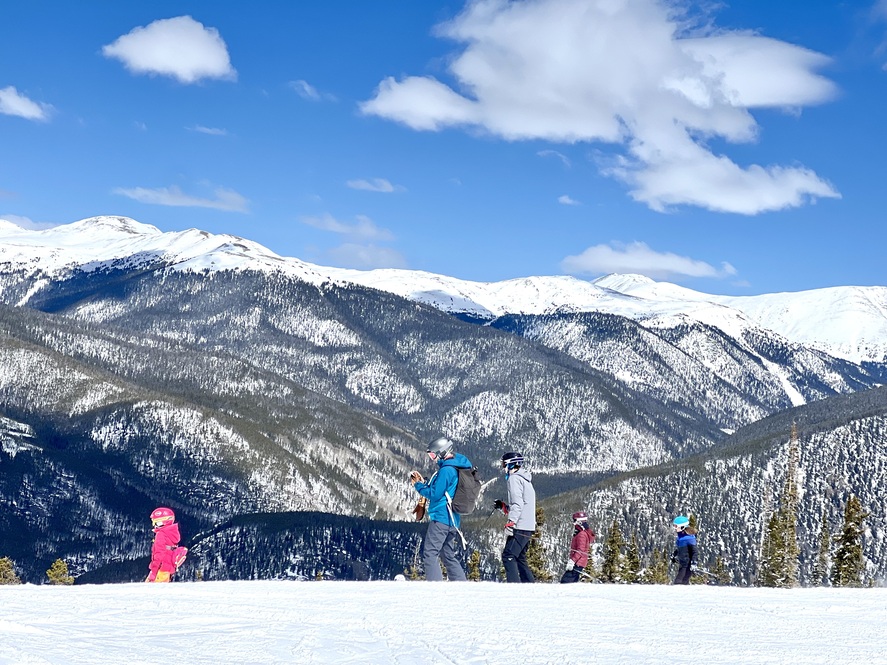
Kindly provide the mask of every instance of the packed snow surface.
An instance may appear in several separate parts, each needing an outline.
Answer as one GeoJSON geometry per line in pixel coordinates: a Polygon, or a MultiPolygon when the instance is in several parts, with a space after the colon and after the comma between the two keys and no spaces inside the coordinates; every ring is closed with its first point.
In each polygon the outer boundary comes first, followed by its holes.
{"type": "Polygon", "coordinates": [[[41,664],[262,664],[269,663],[409,665],[464,664],[669,664],[688,662],[703,665],[887,663],[887,589],[754,589],[702,586],[683,587],[655,586],[394,582],[307,582],[253,581],[158,585],[136,584],[60,587],[27,585],[0,587],[0,665],[41,664]]]}

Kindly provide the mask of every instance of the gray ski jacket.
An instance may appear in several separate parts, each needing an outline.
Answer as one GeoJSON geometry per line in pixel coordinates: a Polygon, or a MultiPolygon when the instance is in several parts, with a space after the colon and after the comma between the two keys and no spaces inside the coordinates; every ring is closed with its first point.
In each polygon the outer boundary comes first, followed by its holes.
{"type": "Polygon", "coordinates": [[[536,527],[535,515],[536,509],[536,497],[534,488],[532,484],[532,473],[523,467],[516,471],[506,475],[508,514],[508,520],[515,522],[514,529],[530,531],[535,531],[536,527]]]}

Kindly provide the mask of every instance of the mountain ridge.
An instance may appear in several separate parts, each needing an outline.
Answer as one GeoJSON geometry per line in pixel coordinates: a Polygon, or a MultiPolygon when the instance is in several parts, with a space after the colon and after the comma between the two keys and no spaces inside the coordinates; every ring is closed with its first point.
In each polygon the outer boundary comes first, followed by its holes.
{"type": "Polygon", "coordinates": [[[353,283],[385,291],[453,313],[489,320],[504,315],[603,312],[624,316],[649,325],[675,325],[686,319],[717,326],[734,337],[749,329],[761,328],[777,333],[789,341],[810,346],[842,359],[858,362],[887,362],[887,286],[842,286],[795,292],[744,296],[711,295],[637,275],[608,275],[589,282],[568,276],[536,276],[493,282],[474,282],[416,270],[384,269],[365,271],[325,267],[278,255],[259,244],[233,235],[216,235],[195,229],[169,233],[125,217],[95,217],[41,231],[21,229],[8,222],[0,227],[0,265],[14,271],[39,272],[56,277],[77,268],[93,270],[105,267],[154,266],[186,271],[253,270],[285,273],[315,285],[353,283]]]}

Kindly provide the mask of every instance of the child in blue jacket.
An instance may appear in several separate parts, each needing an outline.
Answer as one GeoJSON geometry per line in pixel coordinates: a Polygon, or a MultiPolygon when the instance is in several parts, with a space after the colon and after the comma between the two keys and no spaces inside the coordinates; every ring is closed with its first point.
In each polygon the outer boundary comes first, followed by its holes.
{"type": "Polygon", "coordinates": [[[690,578],[696,568],[696,530],[689,526],[689,519],[684,516],[678,516],[672,522],[676,533],[676,548],[672,556],[672,563],[677,562],[679,566],[678,571],[673,584],[689,584],[690,578]]]}

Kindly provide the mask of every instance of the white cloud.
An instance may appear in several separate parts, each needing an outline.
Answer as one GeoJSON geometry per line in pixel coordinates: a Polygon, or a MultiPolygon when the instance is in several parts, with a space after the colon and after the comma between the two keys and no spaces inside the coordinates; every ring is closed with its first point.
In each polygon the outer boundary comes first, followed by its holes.
{"type": "Polygon", "coordinates": [[[235,212],[248,212],[248,200],[235,191],[219,187],[214,188],[215,198],[210,199],[197,197],[183,193],[179,187],[172,186],[167,188],[146,189],[141,187],[131,188],[115,188],[113,193],[122,195],[143,203],[176,207],[200,207],[235,212]]]}
{"type": "Polygon", "coordinates": [[[313,86],[306,81],[302,80],[290,81],[289,86],[293,89],[304,99],[317,102],[324,101],[336,101],[336,97],[331,94],[319,91],[313,86]]]}
{"type": "Polygon", "coordinates": [[[708,263],[667,252],[656,252],[642,242],[635,242],[627,245],[599,245],[588,248],[577,256],[569,256],[562,260],[561,269],[568,274],[583,275],[596,275],[614,273],[626,273],[641,274],[656,279],[677,279],[684,277],[726,278],[737,274],[736,269],[728,263],[722,263],[721,268],[716,268],[708,263]]]}
{"type": "Polygon", "coordinates": [[[51,112],[53,107],[51,105],[33,101],[24,95],[18,92],[16,88],[12,86],[8,86],[0,90],[0,113],[7,115],[15,116],[30,120],[41,121],[47,121],[51,112]]]}
{"type": "Polygon", "coordinates": [[[388,229],[378,227],[369,217],[362,215],[356,216],[356,224],[348,224],[341,222],[328,213],[318,217],[309,216],[301,218],[302,223],[321,230],[347,236],[354,239],[387,241],[395,239],[393,235],[388,229]]]}
{"type": "Polygon", "coordinates": [[[360,104],[364,113],[394,120],[417,130],[440,130],[451,126],[480,130],[507,140],[546,140],[556,143],[605,142],[621,150],[620,164],[604,171],[630,185],[632,197],[659,211],[673,205],[692,205],[719,211],[750,214],[800,205],[820,197],[839,197],[836,190],[812,171],[801,167],[742,165],[712,151],[706,140],[720,137],[731,143],[756,141],[760,130],[751,111],[762,108],[794,109],[829,101],[837,93],[834,84],[817,73],[830,59],[805,48],[746,32],[731,32],[710,28],[691,37],[684,28],[690,18],[678,13],[675,0],[543,0],[474,0],[453,20],[437,27],[440,35],[458,42],[462,48],[449,59],[454,88],[428,75],[382,80],[372,99],[360,104]]]}
{"type": "Polygon", "coordinates": [[[547,157],[552,156],[558,158],[563,164],[567,168],[571,168],[571,162],[567,156],[556,150],[546,149],[547,150],[538,151],[537,155],[541,157],[547,157]]]}
{"type": "Polygon", "coordinates": [[[188,15],[167,19],[157,20],[144,27],[137,27],[101,49],[106,57],[119,59],[130,72],[137,74],[142,74],[170,76],[185,84],[195,83],[205,78],[235,80],[236,73],[231,64],[226,44],[216,29],[206,27],[188,15]]]}
{"type": "Polygon", "coordinates": [[[568,195],[563,195],[558,198],[558,202],[563,205],[573,206],[577,206],[582,204],[580,202],[573,199],[568,195]]]}
{"type": "Polygon", "coordinates": [[[57,224],[45,222],[36,222],[27,217],[11,214],[2,214],[0,217],[0,221],[5,221],[13,224],[23,229],[34,230],[41,230],[57,226],[57,224]]]}
{"type": "Polygon", "coordinates": [[[346,184],[349,188],[360,190],[385,193],[392,193],[396,191],[405,191],[404,187],[398,185],[394,185],[386,179],[380,178],[375,178],[368,180],[364,179],[352,180],[347,181],[346,184]]]}
{"type": "Polygon", "coordinates": [[[197,125],[189,129],[196,132],[214,136],[228,136],[228,131],[224,129],[218,128],[212,128],[206,127],[199,125],[197,125]]]}
{"type": "Polygon", "coordinates": [[[342,267],[361,269],[392,268],[404,269],[408,267],[406,260],[399,252],[391,248],[375,246],[371,244],[367,245],[362,245],[354,243],[346,243],[326,252],[332,262],[342,267]]]}

